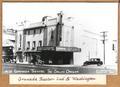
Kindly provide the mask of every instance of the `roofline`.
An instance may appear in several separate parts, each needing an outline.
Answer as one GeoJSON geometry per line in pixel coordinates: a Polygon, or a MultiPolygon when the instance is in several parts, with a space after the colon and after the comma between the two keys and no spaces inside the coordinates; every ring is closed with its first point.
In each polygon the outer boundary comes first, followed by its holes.
{"type": "Polygon", "coordinates": [[[24,30],[28,30],[36,28],[42,28],[47,26],[35,26],[37,27],[32,27],[24,28],[24,30]]]}
{"type": "Polygon", "coordinates": [[[53,26],[57,25],[57,22],[56,24],[50,25],[38,26],[34,27],[24,28],[24,30],[30,30],[36,28],[42,28],[46,27],[53,26]]]}

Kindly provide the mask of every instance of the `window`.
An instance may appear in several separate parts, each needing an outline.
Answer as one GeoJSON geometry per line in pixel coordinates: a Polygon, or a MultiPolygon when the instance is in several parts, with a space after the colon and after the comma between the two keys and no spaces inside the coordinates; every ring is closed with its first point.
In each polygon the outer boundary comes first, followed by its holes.
{"type": "Polygon", "coordinates": [[[26,35],[26,30],[24,30],[24,35],[26,35]]]}
{"type": "Polygon", "coordinates": [[[34,30],[30,30],[30,35],[34,34],[34,30]]]}
{"type": "Polygon", "coordinates": [[[39,41],[38,44],[39,47],[42,46],[42,41],[39,41]]]}
{"type": "Polygon", "coordinates": [[[20,40],[20,47],[21,49],[21,45],[22,35],[21,34],[19,35],[20,39],[19,42],[20,40]]]}
{"type": "Polygon", "coordinates": [[[54,37],[53,34],[54,36],[54,31],[52,29],[51,34],[51,39],[52,41],[54,37]]]}
{"type": "Polygon", "coordinates": [[[42,31],[42,29],[38,29],[40,30],[40,35],[42,31]]]}
{"type": "Polygon", "coordinates": [[[115,45],[113,43],[112,45],[112,49],[114,52],[115,48],[115,45]]]}
{"type": "Polygon", "coordinates": [[[36,45],[36,43],[37,42],[33,41],[32,49],[35,49],[36,45]]]}
{"type": "Polygon", "coordinates": [[[30,42],[28,40],[27,45],[27,50],[30,49],[30,42]]]}
{"type": "Polygon", "coordinates": [[[60,35],[60,41],[62,41],[62,37],[60,35]]]}
{"type": "Polygon", "coordinates": [[[30,30],[28,30],[28,35],[30,35],[30,30]]]}
{"type": "Polygon", "coordinates": [[[36,29],[34,29],[33,32],[33,34],[36,34],[36,29]]]}
{"type": "Polygon", "coordinates": [[[72,26],[72,29],[74,29],[74,26],[72,26]]]}

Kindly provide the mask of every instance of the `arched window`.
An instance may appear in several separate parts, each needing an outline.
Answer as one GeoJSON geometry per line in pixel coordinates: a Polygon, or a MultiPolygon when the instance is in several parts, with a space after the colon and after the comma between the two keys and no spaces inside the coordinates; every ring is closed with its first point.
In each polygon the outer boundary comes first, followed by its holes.
{"type": "Polygon", "coordinates": [[[32,49],[35,49],[36,46],[36,42],[34,41],[33,40],[32,49]]]}
{"type": "Polygon", "coordinates": [[[54,38],[54,31],[52,29],[51,34],[51,40],[55,39],[54,38]]]}
{"type": "Polygon", "coordinates": [[[42,43],[41,39],[38,43],[39,48],[41,45],[42,47],[42,43]]]}
{"type": "Polygon", "coordinates": [[[27,44],[27,50],[30,49],[30,41],[28,41],[27,44]]]}

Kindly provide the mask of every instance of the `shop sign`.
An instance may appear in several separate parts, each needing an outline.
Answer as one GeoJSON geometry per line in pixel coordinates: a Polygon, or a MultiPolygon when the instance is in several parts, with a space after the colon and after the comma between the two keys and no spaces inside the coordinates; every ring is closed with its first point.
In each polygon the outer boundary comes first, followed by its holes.
{"type": "Polygon", "coordinates": [[[55,47],[38,47],[37,50],[39,51],[43,51],[47,50],[50,51],[54,51],[55,49],[55,47]]]}

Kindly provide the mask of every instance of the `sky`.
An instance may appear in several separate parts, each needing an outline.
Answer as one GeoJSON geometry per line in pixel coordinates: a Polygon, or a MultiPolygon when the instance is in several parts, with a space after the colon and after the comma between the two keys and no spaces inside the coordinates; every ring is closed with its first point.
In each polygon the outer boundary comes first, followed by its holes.
{"type": "Polygon", "coordinates": [[[113,39],[117,39],[118,27],[118,4],[116,3],[77,3],[42,3],[44,2],[38,3],[9,3],[5,2],[4,4],[3,2],[3,11],[2,9],[3,17],[3,26],[7,27],[8,28],[12,28],[17,29],[19,23],[24,21],[25,20],[27,21],[26,25],[30,23],[39,22],[40,22],[43,16],[48,16],[57,17],[57,12],[58,14],[61,10],[63,13],[65,18],[66,17],[72,17],[74,22],[73,26],[74,25],[80,25],[80,27],[86,30],[89,30],[95,33],[100,34],[100,32],[104,31],[108,31],[108,35],[109,33],[113,39]]]}
{"type": "Polygon", "coordinates": [[[74,20],[75,20],[85,28],[87,29],[89,28],[94,31],[102,30],[109,29],[115,27],[117,19],[117,3],[9,3],[5,2],[7,3],[3,3],[3,13],[2,11],[3,15],[3,25],[7,27],[13,27],[18,23],[23,21],[26,20],[30,23],[31,22],[39,22],[43,16],[50,16],[54,17],[56,16],[58,12],[63,11],[64,15],[65,16],[69,16],[74,18],[74,20]]]}
{"type": "MultiPolygon", "coordinates": [[[[104,31],[108,31],[108,35],[107,39],[116,40],[117,40],[118,32],[118,3],[77,3],[57,3],[42,3],[44,2],[38,3],[39,2],[35,3],[11,3],[6,2],[2,4],[3,8],[2,6],[3,23],[3,27],[4,26],[8,28],[12,28],[17,29],[19,23],[24,21],[25,19],[29,25],[29,23],[39,22],[41,21],[43,16],[48,16],[57,17],[57,12],[58,14],[61,10],[63,13],[64,17],[72,17],[74,22],[73,26],[74,25],[80,25],[80,28],[87,30],[88,30],[95,33],[100,34],[100,32],[104,31]]],[[[77,30],[75,33],[77,34],[77,30]]]]}

